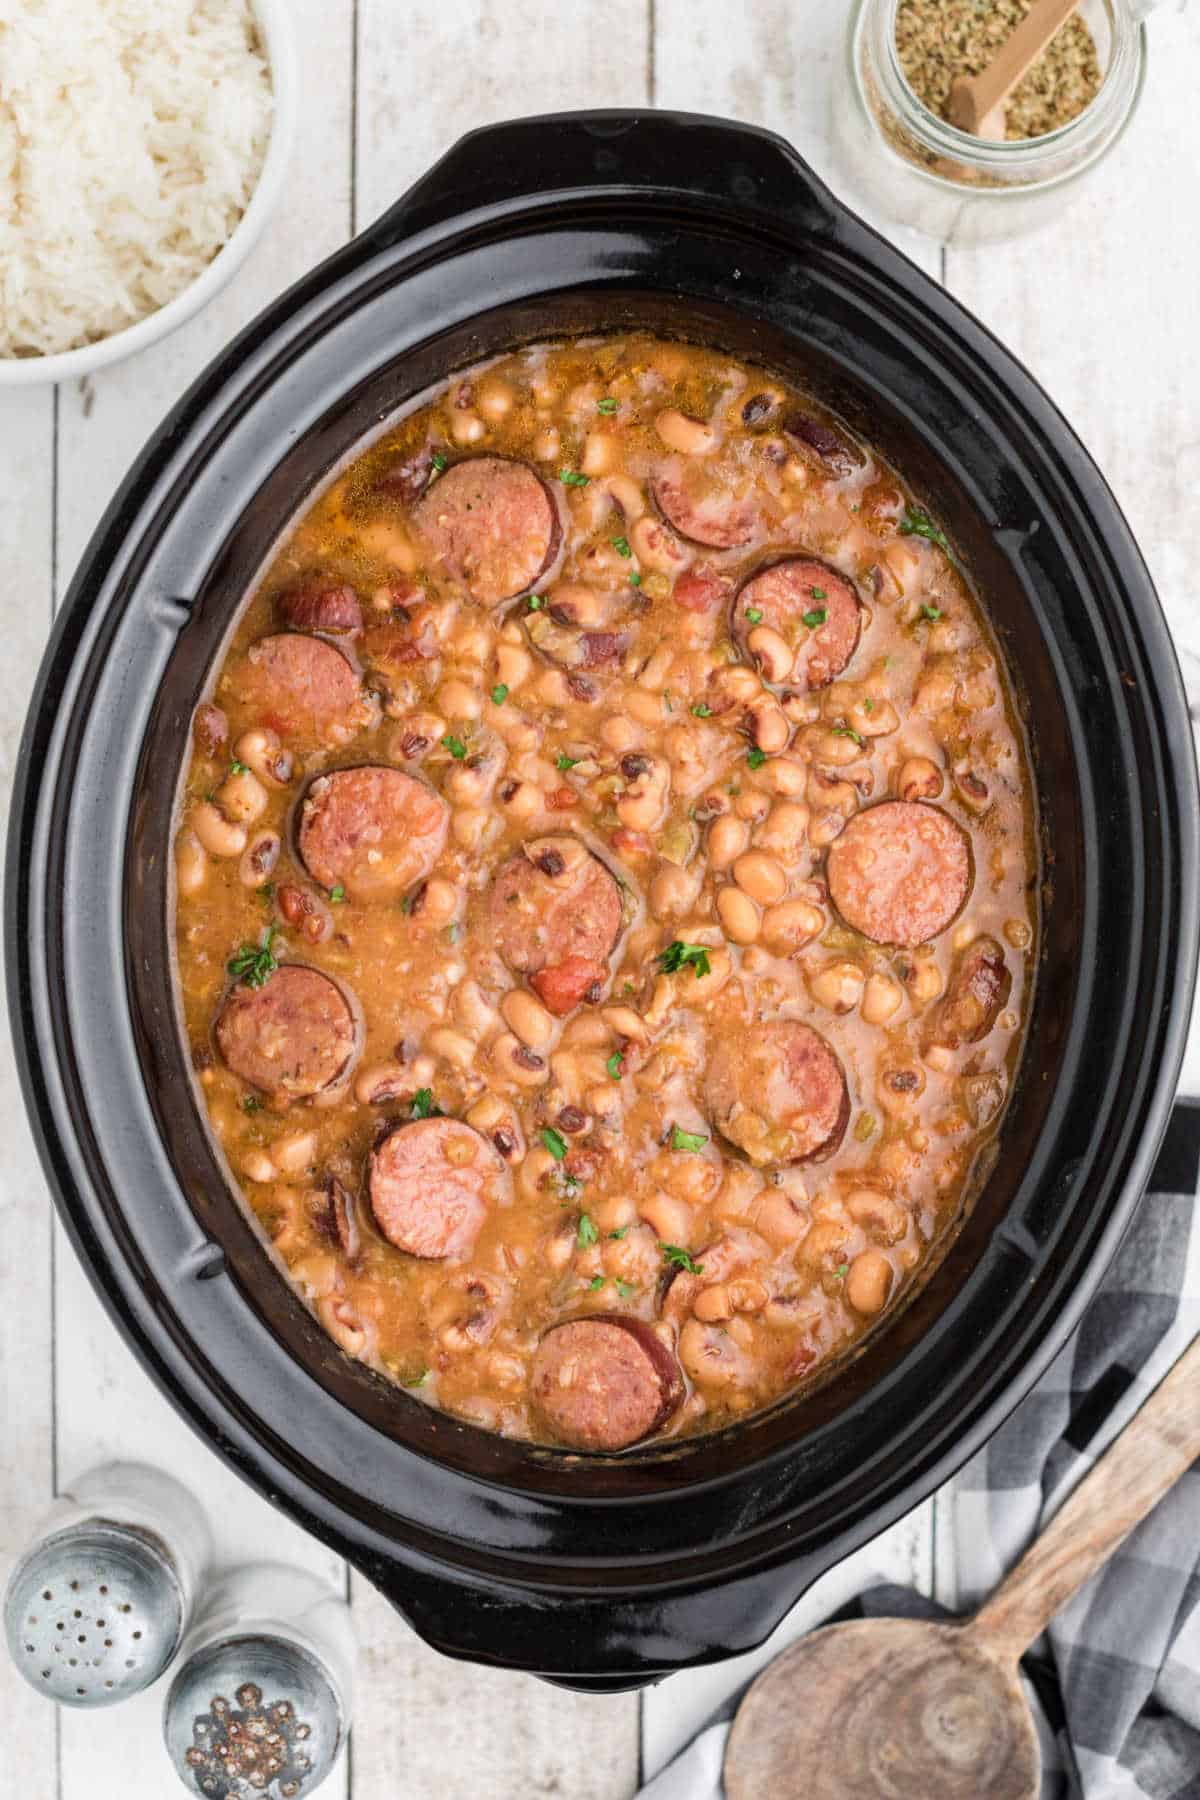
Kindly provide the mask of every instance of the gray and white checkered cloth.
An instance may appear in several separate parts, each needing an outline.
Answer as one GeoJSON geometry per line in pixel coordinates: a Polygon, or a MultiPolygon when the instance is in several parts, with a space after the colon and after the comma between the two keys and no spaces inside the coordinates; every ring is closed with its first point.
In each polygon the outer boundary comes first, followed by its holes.
{"type": "MultiPolygon", "coordinates": [[[[1136,1221],[1077,1331],[1018,1410],[956,1479],[951,1492],[961,1608],[967,1611],[988,1595],[1200,1330],[1200,1105],[1178,1105],[1136,1221]]],[[[1042,1800],[1200,1800],[1200,1463],[1187,1474],[1055,1621],[1021,1665],[1037,1721],[1044,1763],[1042,1800]]],[[[741,1692],[731,1697],[691,1744],[642,1793],[639,1800],[720,1800],[722,1751],[741,1692]]],[[[907,1589],[880,1585],[838,1616],[885,1615],[936,1616],[938,1608],[907,1589]]]]}

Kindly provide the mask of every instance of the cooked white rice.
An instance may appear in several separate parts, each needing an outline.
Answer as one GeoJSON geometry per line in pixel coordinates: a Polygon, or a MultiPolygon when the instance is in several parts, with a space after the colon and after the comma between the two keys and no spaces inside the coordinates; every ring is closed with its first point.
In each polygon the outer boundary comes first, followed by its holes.
{"type": "Polygon", "coordinates": [[[228,240],[251,197],[265,157],[272,112],[270,73],[249,0],[0,0],[0,358],[62,352],[120,331],[173,299],[192,282],[228,240]]]}

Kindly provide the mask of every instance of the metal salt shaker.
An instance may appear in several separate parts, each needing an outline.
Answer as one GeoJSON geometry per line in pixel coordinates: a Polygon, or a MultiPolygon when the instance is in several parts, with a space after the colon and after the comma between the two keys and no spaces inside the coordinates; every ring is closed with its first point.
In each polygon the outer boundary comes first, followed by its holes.
{"type": "Polygon", "coordinates": [[[314,1576],[295,1568],[265,1564],[236,1568],[213,1584],[189,1635],[164,1708],[164,1735],[171,1762],[189,1790],[207,1800],[247,1800],[256,1795],[298,1800],[314,1792],[332,1769],[350,1728],[355,1647],[349,1611],[341,1597],[314,1576]]]}
{"type": "Polygon", "coordinates": [[[196,1589],[210,1558],[210,1537],[204,1514],[190,1494],[165,1473],[137,1463],[112,1463],[89,1472],[55,1504],[12,1573],[5,1596],[4,1621],[10,1655],[28,1683],[52,1700],[81,1708],[112,1705],[152,1685],[172,1662],[190,1622],[196,1589]]]}

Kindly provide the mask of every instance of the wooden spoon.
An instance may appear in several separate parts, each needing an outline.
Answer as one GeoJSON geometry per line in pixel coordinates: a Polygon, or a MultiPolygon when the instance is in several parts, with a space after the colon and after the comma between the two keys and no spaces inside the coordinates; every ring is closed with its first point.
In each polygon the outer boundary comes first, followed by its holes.
{"type": "Polygon", "coordinates": [[[895,1619],[864,1620],[822,1628],[786,1651],[756,1679],[739,1708],[726,1749],[724,1777],[728,1800],[914,1800],[1034,1800],[1039,1791],[1040,1755],[1034,1724],[1018,1680],[1017,1661],[1057,1613],[1200,1455],[1200,1343],[1196,1339],[987,1603],[971,1620],[942,1624],[895,1619]]]}
{"type": "Polygon", "coordinates": [[[1005,104],[1013,89],[1075,10],[1081,0],[1037,0],[1027,15],[1000,48],[990,65],[978,76],[957,78],[951,87],[948,107],[950,122],[978,138],[1000,141],[1006,136],[1005,104]]]}

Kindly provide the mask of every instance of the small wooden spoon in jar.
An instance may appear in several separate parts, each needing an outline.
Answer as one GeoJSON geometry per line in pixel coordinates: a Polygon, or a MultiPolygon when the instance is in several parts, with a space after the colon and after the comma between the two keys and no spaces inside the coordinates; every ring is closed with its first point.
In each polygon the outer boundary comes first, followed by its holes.
{"type": "Polygon", "coordinates": [[[979,138],[1000,142],[1005,138],[1006,122],[1005,103],[1015,87],[1081,2],[1078,0],[1037,0],[1025,18],[1002,45],[991,63],[980,75],[955,79],[950,91],[948,107],[950,123],[979,138]]]}
{"type": "Polygon", "coordinates": [[[1040,1784],[1040,1754],[1035,1727],[1018,1678],[1019,1657],[1200,1455],[1200,1345],[1196,1339],[983,1608],[967,1622],[937,1623],[882,1618],[839,1624],[816,1631],[782,1654],[753,1683],[739,1709],[726,1748],[724,1779],[728,1800],[914,1800],[1035,1800],[1040,1784]]]}

